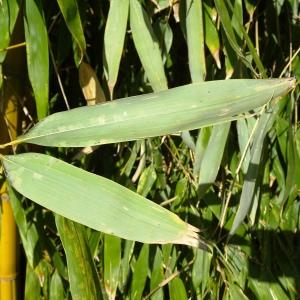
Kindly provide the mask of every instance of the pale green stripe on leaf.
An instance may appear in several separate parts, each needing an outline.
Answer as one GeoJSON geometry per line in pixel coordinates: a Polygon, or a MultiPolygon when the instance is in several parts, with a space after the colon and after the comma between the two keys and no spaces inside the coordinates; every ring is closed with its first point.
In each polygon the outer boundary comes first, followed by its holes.
{"type": "Polygon", "coordinates": [[[161,54],[158,42],[154,34],[151,23],[149,17],[146,13],[138,0],[130,0],[130,25],[133,39],[135,47],[137,51],[143,67],[145,71],[146,75],[149,80],[150,84],[154,91],[158,91],[165,90],[168,88],[161,54]]]}
{"type": "Polygon", "coordinates": [[[110,0],[110,7],[106,24],[104,36],[104,58],[106,65],[106,76],[108,80],[108,85],[111,95],[111,99],[113,94],[113,90],[117,80],[119,69],[120,62],[123,49],[125,36],[126,32],[129,8],[129,0],[110,0]]]}
{"type": "Polygon", "coordinates": [[[103,104],[87,107],[82,107],[54,114],[39,123],[26,134],[13,143],[27,142],[47,146],[75,147],[88,146],[126,141],[175,133],[186,130],[190,130],[244,117],[242,114],[262,106],[272,98],[277,98],[287,93],[295,84],[295,79],[249,80],[224,80],[193,84],[155,93],[126,98],[103,104]]]}
{"type": "Polygon", "coordinates": [[[191,77],[193,82],[197,82],[205,80],[206,70],[205,53],[204,48],[205,44],[204,40],[203,19],[202,4],[202,0],[186,0],[186,15],[185,13],[186,21],[186,31],[188,51],[189,66],[191,77]]]}
{"type": "Polygon", "coordinates": [[[126,239],[149,243],[177,243],[198,246],[199,242],[196,228],[184,222],[174,214],[151,201],[108,179],[93,174],[46,155],[34,153],[27,153],[18,155],[3,157],[3,162],[9,181],[14,188],[26,197],[43,206],[65,217],[99,231],[115,235],[126,239]]]}
{"type": "Polygon", "coordinates": [[[48,42],[48,35],[43,13],[43,8],[40,0],[28,0],[25,4],[25,13],[24,18],[25,34],[27,58],[28,73],[35,97],[38,119],[43,119],[48,113],[49,76],[49,65],[48,42]]]}
{"type": "Polygon", "coordinates": [[[74,56],[76,65],[79,66],[80,63],[82,59],[86,49],[86,44],[84,34],[77,2],[77,0],[57,0],[59,6],[67,26],[72,35],[73,39],[74,39],[76,44],[74,56]]]}

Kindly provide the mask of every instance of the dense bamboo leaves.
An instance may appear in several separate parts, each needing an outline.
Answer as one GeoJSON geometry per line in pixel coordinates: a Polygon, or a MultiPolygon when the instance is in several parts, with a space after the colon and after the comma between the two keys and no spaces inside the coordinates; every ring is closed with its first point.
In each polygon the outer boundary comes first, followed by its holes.
{"type": "Polygon", "coordinates": [[[26,13],[24,17],[25,33],[26,45],[27,59],[28,73],[35,97],[38,118],[41,119],[45,117],[48,113],[48,104],[49,82],[49,66],[48,43],[48,35],[43,13],[42,1],[38,0],[30,0],[26,1],[25,8],[26,13]]]}
{"type": "Polygon", "coordinates": [[[158,205],[111,181],[102,177],[92,174],[47,155],[28,153],[26,154],[3,157],[3,162],[10,182],[15,189],[30,199],[70,219],[100,231],[133,240],[149,243],[176,243],[199,246],[199,238],[196,233],[198,229],[184,222],[174,214],[158,205]]]}
{"type": "Polygon", "coordinates": [[[57,215],[56,218],[56,223],[63,246],[66,253],[69,275],[71,295],[73,299],[102,299],[102,296],[99,278],[88,246],[86,232],[83,226],[72,221],[57,215]]]}
{"type": "Polygon", "coordinates": [[[86,50],[86,44],[82,25],[80,17],[79,8],[78,10],[77,0],[57,0],[58,3],[62,14],[65,20],[67,26],[72,35],[73,38],[75,42],[74,49],[74,56],[76,65],[79,66],[80,63],[86,50]]]}
{"type": "Polygon", "coordinates": [[[194,129],[209,125],[239,118],[242,114],[266,104],[270,99],[279,97],[287,93],[295,84],[294,79],[276,79],[272,80],[229,80],[192,84],[156,93],[127,98],[96,106],[78,108],[65,112],[53,114],[35,126],[26,134],[20,137],[14,143],[26,142],[48,146],[59,146],[63,147],[72,146],[88,146],[125,141],[174,133],[181,131],[194,129]]]}
{"type": "Polygon", "coordinates": [[[149,17],[146,13],[138,0],[130,0],[130,25],[132,33],[133,40],[137,51],[141,61],[146,74],[154,91],[164,90],[168,88],[167,81],[165,76],[163,63],[160,51],[157,40],[154,34],[151,23],[149,17]]]}
{"type": "Polygon", "coordinates": [[[104,55],[108,84],[111,96],[113,99],[113,90],[117,80],[119,70],[119,66],[123,49],[125,36],[126,32],[128,15],[129,9],[129,0],[111,0],[110,3],[110,7],[107,21],[105,29],[104,40],[104,55]]]}

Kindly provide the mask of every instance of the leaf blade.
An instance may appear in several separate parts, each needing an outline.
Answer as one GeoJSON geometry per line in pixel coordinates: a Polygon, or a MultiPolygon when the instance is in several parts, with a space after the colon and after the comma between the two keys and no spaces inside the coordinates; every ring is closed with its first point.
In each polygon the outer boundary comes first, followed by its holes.
{"type": "Polygon", "coordinates": [[[85,171],[50,156],[34,153],[27,153],[13,156],[5,156],[3,162],[9,180],[12,186],[26,197],[43,206],[65,217],[99,231],[119,236],[126,239],[140,241],[146,243],[177,243],[198,246],[199,244],[196,228],[184,222],[174,214],[158,205],[116,183],[104,178],[85,171]]]}
{"type": "Polygon", "coordinates": [[[197,83],[146,95],[131,97],[91,107],[82,107],[51,115],[31,129],[28,133],[18,138],[13,144],[27,142],[47,146],[72,147],[89,146],[133,140],[162,135],[176,133],[180,131],[195,129],[239,118],[241,114],[264,105],[272,98],[276,98],[287,93],[295,84],[294,79],[258,80],[248,80],[234,80],[214,81],[202,83],[197,83]]]}
{"type": "Polygon", "coordinates": [[[36,101],[37,113],[39,120],[45,117],[48,113],[49,76],[49,68],[48,45],[48,35],[43,13],[42,4],[40,0],[31,0],[27,1],[26,0],[24,21],[26,44],[27,61],[29,78],[32,86],[36,101]]]}

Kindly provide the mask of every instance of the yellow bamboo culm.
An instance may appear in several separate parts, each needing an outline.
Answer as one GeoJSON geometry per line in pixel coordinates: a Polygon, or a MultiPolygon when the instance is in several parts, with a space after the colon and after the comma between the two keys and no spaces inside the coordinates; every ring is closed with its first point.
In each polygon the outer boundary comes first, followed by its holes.
{"type": "Polygon", "coordinates": [[[0,300],[13,300],[17,299],[17,289],[16,285],[17,273],[17,239],[17,230],[16,225],[14,219],[13,212],[9,201],[9,197],[7,191],[7,187],[6,182],[2,185],[0,192],[2,205],[1,229],[0,246],[0,300]]]}

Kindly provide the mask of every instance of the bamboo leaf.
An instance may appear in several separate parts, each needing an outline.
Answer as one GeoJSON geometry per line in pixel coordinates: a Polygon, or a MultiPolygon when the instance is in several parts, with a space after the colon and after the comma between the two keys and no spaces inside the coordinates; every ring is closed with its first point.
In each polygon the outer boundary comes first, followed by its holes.
{"type": "Polygon", "coordinates": [[[203,21],[202,2],[201,0],[186,0],[186,15],[185,13],[186,21],[186,31],[188,50],[189,67],[191,76],[193,82],[200,82],[204,80],[206,75],[206,67],[204,47],[205,46],[204,39],[203,21]]]}
{"type": "Polygon", "coordinates": [[[10,45],[11,38],[16,20],[18,15],[19,9],[19,1],[17,0],[4,0],[0,2],[0,64],[2,64],[5,58],[7,51],[4,50],[10,45]]]}
{"type": "Polygon", "coordinates": [[[220,46],[219,35],[216,27],[212,19],[212,14],[207,5],[204,4],[204,21],[205,27],[204,25],[205,33],[205,42],[208,48],[216,63],[218,68],[221,68],[221,64],[219,54],[220,50],[220,46]]]}
{"type": "Polygon", "coordinates": [[[129,0],[110,0],[110,7],[106,24],[104,36],[104,58],[106,65],[107,73],[108,85],[112,100],[113,90],[117,80],[119,70],[119,66],[123,49],[125,36],[126,32],[129,8],[129,0]]]}
{"type": "Polygon", "coordinates": [[[230,235],[233,235],[237,229],[241,224],[249,211],[255,195],[257,179],[258,175],[261,157],[263,146],[264,139],[268,131],[269,127],[273,124],[275,116],[275,112],[269,112],[263,114],[260,119],[257,128],[256,132],[253,139],[253,143],[250,154],[250,159],[240,199],[239,207],[234,219],[233,224],[230,231],[230,235]]]}
{"type": "Polygon", "coordinates": [[[141,250],[138,258],[136,262],[133,267],[133,277],[131,287],[131,295],[130,299],[135,300],[143,299],[142,298],[142,296],[146,281],[148,272],[149,245],[144,244],[141,250]]]}
{"type": "Polygon", "coordinates": [[[181,279],[177,277],[175,277],[169,284],[169,288],[170,300],[186,300],[188,299],[185,287],[181,279]]]}
{"type": "Polygon", "coordinates": [[[56,214],[55,218],[58,231],[66,254],[67,260],[71,294],[72,294],[72,299],[102,299],[102,295],[98,276],[87,241],[85,229],[82,225],[67,219],[56,214]]]}
{"type": "Polygon", "coordinates": [[[150,288],[151,291],[155,291],[151,296],[151,300],[157,300],[164,299],[164,294],[163,289],[159,286],[164,279],[163,260],[161,249],[157,246],[153,264],[151,275],[150,288]]]}
{"type": "Polygon", "coordinates": [[[48,37],[47,30],[44,18],[42,4],[40,0],[28,0],[25,4],[25,13],[24,20],[26,44],[27,60],[28,71],[29,77],[33,90],[35,96],[38,119],[44,118],[48,113],[48,104],[49,82],[49,68],[48,45],[48,37]]]}
{"type": "Polygon", "coordinates": [[[145,12],[138,0],[130,0],[130,25],[132,33],[133,40],[137,51],[146,74],[154,91],[159,91],[168,89],[167,82],[165,75],[163,63],[160,51],[158,42],[154,34],[149,17],[145,12]]]}
{"type": "Polygon", "coordinates": [[[40,298],[40,293],[41,291],[39,279],[37,275],[27,262],[26,273],[25,289],[24,298],[26,300],[39,300],[40,298]]]}
{"type": "Polygon", "coordinates": [[[214,182],[217,176],[223,156],[224,150],[229,132],[230,127],[231,123],[230,122],[225,124],[219,125],[213,127],[209,141],[204,154],[200,170],[200,174],[198,183],[199,187],[199,193],[201,197],[210,185],[214,182]]]}
{"type": "Polygon", "coordinates": [[[86,44],[84,34],[80,17],[79,8],[78,10],[77,0],[57,0],[59,6],[66,23],[67,26],[72,35],[73,39],[74,39],[76,44],[74,56],[76,65],[77,65],[78,67],[82,60],[84,54],[86,50],[86,44]]]}
{"type": "Polygon", "coordinates": [[[121,239],[117,237],[107,234],[104,238],[104,285],[109,299],[111,300],[115,299],[117,289],[119,280],[120,271],[121,255],[121,239]]]}
{"type": "Polygon", "coordinates": [[[177,243],[198,246],[200,241],[196,233],[199,230],[184,222],[174,214],[167,210],[118,184],[104,178],[85,171],[50,156],[34,153],[27,153],[18,155],[3,157],[3,163],[10,182],[14,188],[28,198],[49,209],[72,220],[98,230],[127,239],[139,241],[146,243],[177,243]]]}
{"type": "Polygon", "coordinates": [[[52,300],[58,300],[65,299],[64,293],[64,289],[62,280],[57,270],[55,270],[55,271],[51,278],[50,284],[49,299],[52,300]]]}
{"type": "Polygon", "coordinates": [[[13,144],[25,142],[47,146],[74,147],[95,145],[133,140],[174,133],[181,131],[195,129],[243,117],[241,114],[259,107],[267,103],[270,99],[279,97],[287,93],[295,84],[295,79],[255,80],[244,79],[240,80],[226,80],[197,83],[151,94],[122,99],[99,105],[78,108],[54,114],[39,123],[26,134],[18,138],[13,144]]]}

